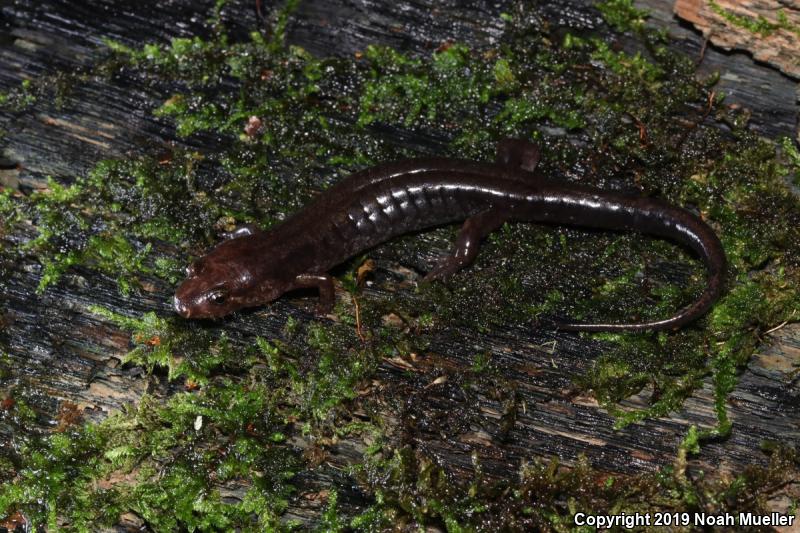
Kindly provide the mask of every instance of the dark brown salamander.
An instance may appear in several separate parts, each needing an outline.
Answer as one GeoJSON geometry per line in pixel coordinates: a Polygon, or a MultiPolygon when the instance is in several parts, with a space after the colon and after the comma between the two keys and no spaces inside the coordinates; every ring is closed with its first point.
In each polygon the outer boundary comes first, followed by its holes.
{"type": "Polygon", "coordinates": [[[452,254],[441,260],[425,279],[440,279],[473,262],[482,239],[507,221],[533,221],[616,230],[631,230],[671,239],[689,247],[702,258],[709,272],[707,287],[698,300],[672,317],[652,322],[623,324],[559,324],[558,329],[592,331],[632,331],[674,329],[703,316],[720,294],[727,261],[720,241],[709,226],[689,212],[649,198],[635,197],[567,184],[552,183],[533,172],[539,158],[538,147],[527,142],[509,139],[499,144],[496,164],[443,158],[413,159],[373,167],[353,174],[324,193],[299,212],[268,232],[248,227],[239,230],[187,268],[187,278],[176,291],[174,302],[176,312],[186,318],[217,318],[239,309],[265,304],[296,288],[318,288],[321,312],[331,309],[334,301],[334,286],[328,270],[357,254],[401,234],[465,219],[452,254]]]}

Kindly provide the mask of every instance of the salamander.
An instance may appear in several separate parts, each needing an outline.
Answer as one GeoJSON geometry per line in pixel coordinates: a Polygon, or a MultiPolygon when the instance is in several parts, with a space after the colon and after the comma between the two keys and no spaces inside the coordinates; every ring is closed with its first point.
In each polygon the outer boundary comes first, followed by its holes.
{"type": "Polygon", "coordinates": [[[238,230],[187,267],[187,279],[178,287],[173,301],[176,312],[184,318],[218,318],[240,309],[266,304],[295,289],[316,288],[320,294],[318,312],[328,312],[334,304],[334,284],[327,271],[346,260],[398,235],[464,220],[452,252],[438,262],[423,280],[440,280],[470,264],[475,259],[482,239],[509,220],[571,225],[608,230],[630,230],[671,240],[689,248],[703,260],[708,273],[706,288],[698,299],[669,318],[639,323],[558,323],[558,329],[580,331],[637,331],[674,329],[690,323],[707,312],[722,292],[727,259],[717,235],[706,223],[690,212],[659,200],[546,180],[536,169],[540,154],[537,146],[524,140],[506,139],[498,144],[496,161],[492,163],[446,158],[420,158],[379,165],[352,174],[318,196],[303,209],[267,231],[249,225],[238,230]]]}

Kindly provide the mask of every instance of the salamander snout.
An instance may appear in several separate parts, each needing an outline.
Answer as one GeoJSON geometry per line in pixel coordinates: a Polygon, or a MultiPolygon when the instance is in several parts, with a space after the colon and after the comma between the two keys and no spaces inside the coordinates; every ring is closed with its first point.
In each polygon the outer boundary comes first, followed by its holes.
{"type": "Polygon", "coordinates": [[[178,314],[184,318],[190,318],[190,311],[188,306],[175,294],[173,301],[174,308],[177,314],[178,314]]]}

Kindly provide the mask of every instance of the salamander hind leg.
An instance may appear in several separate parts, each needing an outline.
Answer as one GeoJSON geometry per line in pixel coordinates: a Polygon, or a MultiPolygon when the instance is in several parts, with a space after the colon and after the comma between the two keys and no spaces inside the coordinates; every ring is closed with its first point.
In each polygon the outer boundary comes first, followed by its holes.
{"type": "Polygon", "coordinates": [[[319,302],[316,310],[317,314],[324,315],[332,311],[335,301],[335,292],[332,278],[327,274],[300,274],[295,279],[295,288],[317,288],[319,291],[319,302]]]}
{"type": "Polygon", "coordinates": [[[498,164],[521,169],[532,173],[538,165],[540,158],[540,149],[536,144],[520,139],[504,139],[497,144],[496,161],[498,164]]]}
{"type": "Polygon", "coordinates": [[[490,233],[498,228],[508,220],[508,215],[496,209],[490,209],[468,218],[464,223],[455,242],[455,249],[451,254],[440,259],[436,266],[424,277],[423,281],[440,280],[456,272],[471,263],[477,255],[482,240],[490,233]]]}

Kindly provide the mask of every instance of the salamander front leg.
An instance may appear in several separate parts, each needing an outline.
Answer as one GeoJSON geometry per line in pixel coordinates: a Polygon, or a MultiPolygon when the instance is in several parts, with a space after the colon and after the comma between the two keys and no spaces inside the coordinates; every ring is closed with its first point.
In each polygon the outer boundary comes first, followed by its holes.
{"type": "Polygon", "coordinates": [[[330,313],[333,308],[335,301],[334,287],[332,278],[327,274],[300,274],[295,279],[295,286],[298,288],[317,288],[319,292],[319,301],[316,312],[321,315],[330,313]]]}
{"type": "Polygon", "coordinates": [[[481,242],[487,235],[501,226],[508,220],[508,215],[497,210],[490,209],[467,219],[464,223],[456,240],[455,248],[452,254],[442,258],[433,269],[424,277],[423,281],[442,279],[456,272],[471,263],[477,255],[481,242]]]}
{"type": "Polygon", "coordinates": [[[227,240],[239,238],[247,236],[253,235],[264,232],[257,225],[250,223],[238,227],[232,231],[228,232],[222,234],[222,238],[227,240]]]}

